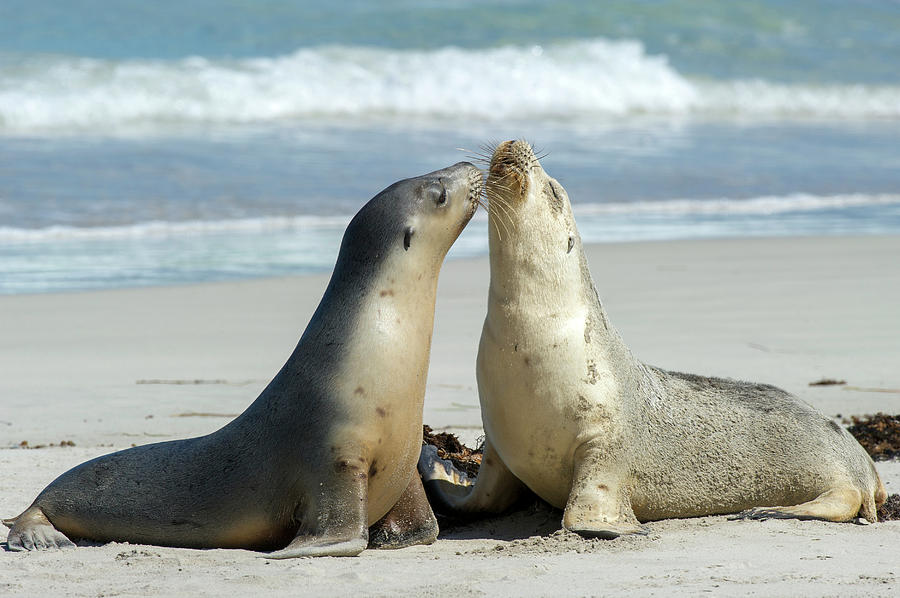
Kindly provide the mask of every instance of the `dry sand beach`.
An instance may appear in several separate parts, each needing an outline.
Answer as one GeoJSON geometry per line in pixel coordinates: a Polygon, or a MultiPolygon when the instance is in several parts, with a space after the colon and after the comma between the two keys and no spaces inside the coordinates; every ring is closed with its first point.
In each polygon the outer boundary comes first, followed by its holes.
{"type": "MultiPolygon", "coordinates": [[[[31,554],[0,552],[0,596],[101,596],[200,595],[252,592],[274,595],[545,596],[628,595],[890,596],[900,594],[900,521],[865,526],[807,521],[736,521],[715,517],[649,523],[649,536],[593,542],[559,532],[559,513],[535,507],[509,516],[445,530],[436,544],[395,551],[365,551],[360,557],[270,561],[251,551],[193,550],[117,544],[31,554]]],[[[209,433],[243,410],[277,371],[295,345],[324,290],[327,275],[173,287],[0,297],[0,516],[19,514],[56,475],[89,458],[130,445],[209,433]]],[[[768,382],[786,388],[836,419],[877,412],[900,413],[900,236],[693,241],[595,245],[586,249],[599,293],[614,324],[640,359],[670,369],[768,382]],[[822,377],[847,380],[844,386],[809,387],[822,377]]],[[[424,420],[435,429],[450,429],[471,445],[481,432],[473,365],[486,303],[488,263],[483,259],[447,261],[441,276],[424,420]]],[[[900,461],[876,464],[890,494],[900,492],[900,461]]]]}

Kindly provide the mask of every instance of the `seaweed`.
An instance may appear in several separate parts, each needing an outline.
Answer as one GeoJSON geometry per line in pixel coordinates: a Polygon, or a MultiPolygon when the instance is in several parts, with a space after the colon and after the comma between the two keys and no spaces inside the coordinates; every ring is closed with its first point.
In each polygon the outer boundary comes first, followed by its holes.
{"type": "Polygon", "coordinates": [[[445,432],[434,432],[430,426],[423,425],[423,444],[434,445],[437,449],[438,456],[442,459],[449,460],[456,468],[465,473],[471,478],[476,478],[481,464],[483,447],[473,449],[464,445],[455,435],[445,432]]]}
{"type": "Polygon", "coordinates": [[[871,456],[876,461],[892,459],[900,457],[900,416],[892,416],[881,413],[861,417],[853,416],[848,430],[871,456]]]}

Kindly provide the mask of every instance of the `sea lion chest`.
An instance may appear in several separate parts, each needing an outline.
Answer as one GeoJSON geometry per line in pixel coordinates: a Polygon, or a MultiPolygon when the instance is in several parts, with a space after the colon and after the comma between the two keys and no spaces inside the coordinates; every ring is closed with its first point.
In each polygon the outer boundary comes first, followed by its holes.
{"type": "Polygon", "coordinates": [[[586,311],[576,308],[549,313],[526,309],[517,305],[491,305],[483,328],[477,363],[477,374],[483,419],[487,436],[509,469],[544,500],[559,508],[565,506],[572,480],[575,449],[596,434],[600,418],[593,416],[608,401],[611,373],[604,370],[604,362],[591,356],[591,347],[585,340],[586,311]]]}
{"type": "Polygon", "coordinates": [[[421,449],[421,422],[433,322],[433,302],[398,297],[402,290],[394,286],[371,293],[357,317],[361,323],[348,344],[339,374],[335,379],[336,408],[344,414],[333,433],[333,445],[346,448],[336,459],[354,458],[358,454],[367,464],[368,494],[370,524],[388,512],[405,490],[421,449]]]}

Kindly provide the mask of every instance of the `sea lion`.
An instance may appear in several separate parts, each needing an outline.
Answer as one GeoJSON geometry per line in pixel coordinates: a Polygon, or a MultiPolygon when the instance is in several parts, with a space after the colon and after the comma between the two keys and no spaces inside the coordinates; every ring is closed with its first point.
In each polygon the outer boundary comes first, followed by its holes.
{"type": "Polygon", "coordinates": [[[438,528],[415,468],[422,441],[422,412],[439,271],[446,253],[474,213],[484,184],[480,170],[466,162],[393,184],[366,203],[347,226],[330,282],[301,339],[283,367],[245,412],[219,430],[203,437],[145,445],[99,457],[73,468],[53,481],[21,515],[9,521],[8,549],[19,551],[72,545],[72,538],[200,548],[241,548],[270,551],[273,558],[330,555],[356,555],[368,546],[399,547],[435,541],[438,528]]]}
{"type": "Polygon", "coordinates": [[[502,142],[493,154],[487,185],[490,220],[490,293],[477,359],[477,380],[486,439],[480,473],[472,486],[434,459],[434,452],[425,448],[419,463],[429,496],[439,512],[501,512],[510,506],[527,488],[564,513],[562,527],[586,536],[607,538],[642,532],[641,522],[670,518],[735,513],[754,520],[775,517],[846,521],[858,516],[875,522],[877,506],[887,495],[870,457],[847,431],[790,394],[773,386],[671,372],[644,364],[635,358],[611,324],[597,296],[565,189],[546,174],[527,142],[502,142]]]}

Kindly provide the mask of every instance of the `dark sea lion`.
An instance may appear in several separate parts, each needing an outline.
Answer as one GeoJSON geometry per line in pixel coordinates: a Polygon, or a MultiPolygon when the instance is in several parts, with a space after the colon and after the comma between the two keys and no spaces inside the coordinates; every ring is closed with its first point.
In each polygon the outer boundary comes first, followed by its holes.
{"type": "Polygon", "coordinates": [[[73,468],[53,481],[20,516],[4,522],[11,527],[7,542],[11,551],[71,546],[73,538],[200,548],[241,548],[270,551],[275,558],[327,555],[356,555],[368,546],[397,547],[434,542],[438,529],[415,468],[422,441],[422,411],[431,340],[438,275],[446,253],[474,213],[482,186],[481,172],[466,162],[393,184],[368,202],[347,226],[331,280],[300,341],[282,369],[243,414],[216,432],[200,437],[141,446],[99,457],[73,468]]]}

